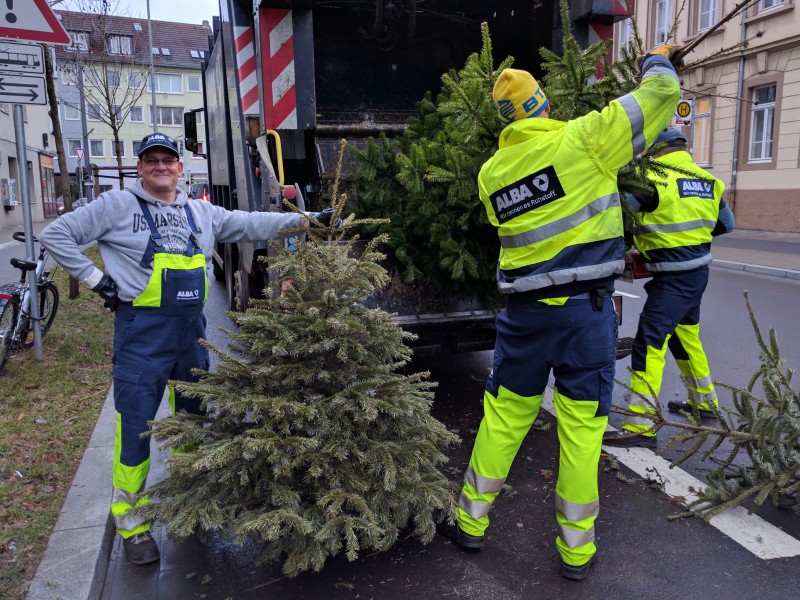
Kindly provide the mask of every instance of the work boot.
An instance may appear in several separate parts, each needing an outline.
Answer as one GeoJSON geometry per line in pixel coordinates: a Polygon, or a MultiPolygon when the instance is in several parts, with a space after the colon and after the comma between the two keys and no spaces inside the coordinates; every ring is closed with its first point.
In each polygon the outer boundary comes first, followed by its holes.
{"type": "Polygon", "coordinates": [[[685,412],[693,415],[697,412],[701,418],[715,418],[715,414],[714,411],[706,409],[698,409],[693,405],[687,401],[683,402],[670,401],[668,404],[668,408],[670,412],[677,413],[685,412]]]}
{"type": "Polygon", "coordinates": [[[614,447],[640,447],[653,449],[657,449],[657,439],[655,435],[648,435],[633,433],[626,431],[619,432],[608,432],[603,436],[602,444],[614,447]]]}
{"type": "Polygon", "coordinates": [[[149,532],[146,531],[123,539],[123,547],[127,560],[133,564],[142,565],[148,564],[159,560],[159,550],[153,538],[149,532]]]}
{"type": "Polygon", "coordinates": [[[452,524],[445,522],[438,526],[438,532],[451,540],[463,548],[471,550],[479,550],[485,545],[485,536],[475,536],[468,534],[462,530],[457,523],[452,524]]]}
{"type": "Polygon", "coordinates": [[[562,576],[568,579],[579,581],[584,579],[588,576],[590,568],[594,561],[594,555],[585,564],[577,566],[567,564],[562,559],[560,572],[562,576]]]}

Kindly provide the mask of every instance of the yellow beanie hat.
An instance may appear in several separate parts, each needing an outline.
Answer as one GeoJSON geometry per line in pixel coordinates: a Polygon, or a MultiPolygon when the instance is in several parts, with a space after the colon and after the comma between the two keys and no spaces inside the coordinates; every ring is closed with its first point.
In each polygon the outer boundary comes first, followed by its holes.
{"type": "Polygon", "coordinates": [[[493,98],[501,121],[506,125],[518,120],[539,116],[548,107],[549,103],[540,86],[531,74],[526,71],[511,69],[505,69],[500,73],[493,90],[493,98]]]}

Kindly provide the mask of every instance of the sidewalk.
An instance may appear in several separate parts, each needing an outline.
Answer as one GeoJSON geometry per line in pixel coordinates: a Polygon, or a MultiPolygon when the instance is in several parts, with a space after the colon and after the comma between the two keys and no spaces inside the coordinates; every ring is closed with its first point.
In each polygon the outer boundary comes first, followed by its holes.
{"type": "MultiPolygon", "coordinates": [[[[289,583],[276,565],[257,567],[254,561],[260,550],[252,546],[238,548],[214,539],[204,546],[194,539],[180,544],[172,541],[160,529],[154,534],[163,554],[160,564],[138,567],[125,562],[109,513],[114,426],[115,415],[110,391],[97,425],[71,487],[46,551],[28,594],[29,600],[50,600],[56,598],[68,600],[107,600],[198,597],[216,598],[265,597],[297,598],[338,597],[357,597],[349,581],[337,581],[335,565],[354,565],[339,558],[330,561],[321,574],[309,575],[305,585],[298,583],[299,577],[289,583]],[[226,581],[236,590],[236,597],[223,587],[226,581]],[[279,596],[281,589],[290,595],[279,596]],[[212,574],[216,577],[201,582],[212,574]]],[[[479,565],[470,563],[470,556],[458,552],[443,542],[422,546],[407,540],[399,543],[398,548],[374,558],[374,564],[368,568],[372,582],[362,597],[402,598],[405,592],[423,598],[441,597],[456,589],[442,587],[444,581],[457,581],[479,565]],[[389,593],[389,585],[401,563],[406,568],[415,567],[406,586],[394,581],[396,596],[389,593]],[[436,582],[435,586],[425,582],[428,573],[436,582]],[[424,554],[424,560],[414,560],[424,554]]],[[[715,239],[713,246],[714,267],[739,270],[800,281],[800,234],[737,231],[715,239]]],[[[164,455],[154,447],[150,481],[164,477],[164,455]]],[[[490,594],[488,580],[483,588],[461,588],[458,597],[516,597],[490,594]]],[[[632,514],[636,491],[622,487],[620,509],[632,514]]],[[[507,567],[499,556],[494,559],[481,555],[480,563],[502,574],[507,567]]],[[[708,598],[726,597],[720,593],[737,593],[723,584],[721,589],[698,588],[697,592],[708,598]]],[[[620,557],[621,564],[602,563],[602,570],[620,570],[619,579],[630,579],[631,571],[625,572],[625,559],[620,557]]],[[[552,589],[548,597],[593,597],[573,594],[577,588],[552,589]]],[[[516,548],[518,552],[530,551],[551,560],[552,547],[516,548]]],[[[551,511],[536,510],[544,515],[541,530],[550,537],[551,511]]],[[[698,540],[693,540],[694,548],[690,553],[715,552],[711,547],[703,550],[698,540]]],[[[533,587],[519,597],[533,597],[544,591],[533,587]]],[[[535,567],[529,574],[534,579],[546,576],[535,567]]],[[[656,534],[671,538],[676,533],[665,530],[656,534]]],[[[644,521],[637,526],[653,528],[652,521],[644,521]]],[[[601,518],[614,518],[613,513],[601,513],[601,518]]],[[[619,542],[618,552],[622,552],[627,544],[619,542]]],[[[606,533],[608,542],[613,543],[612,533],[606,533]]],[[[702,563],[704,559],[696,556],[696,564],[702,563]]],[[[525,513],[524,502],[518,510],[525,513]]],[[[745,557],[731,559],[746,562],[745,557]]],[[[526,503],[535,501],[528,495],[526,503]]],[[[510,500],[504,500],[507,511],[510,500]]],[[[600,474],[610,480],[613,476],[600,474]]]]}

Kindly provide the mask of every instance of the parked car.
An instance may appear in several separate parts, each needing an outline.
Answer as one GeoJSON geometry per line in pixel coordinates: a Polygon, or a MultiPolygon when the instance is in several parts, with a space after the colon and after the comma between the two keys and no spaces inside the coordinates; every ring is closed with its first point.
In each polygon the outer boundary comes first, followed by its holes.
{"type": "Polygon", "coordinates": [[[189,194],[188,194],[190,198],[196,199],[200,199],[204,201],[210,201],[209,190],[209,186],[207,182],[203,182],[201,183],[196,183],[191,186],[189,194]]]}
{"type": "MultiPolygon", "coordinates": [[[[87,202],[87,198],[83,197],[81,198],[73,199],[72,205],[73,211],[81,207],[85,206],[87,202]]],[[[63,196],[59,196],[57,199],[57,213],[60,217],[65,211],[64,202],[63,196]]]]}

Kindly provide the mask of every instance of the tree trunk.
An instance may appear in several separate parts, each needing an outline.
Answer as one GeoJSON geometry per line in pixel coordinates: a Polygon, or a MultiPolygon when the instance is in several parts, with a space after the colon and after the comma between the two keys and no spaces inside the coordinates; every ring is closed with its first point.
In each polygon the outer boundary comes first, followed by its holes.
{"type": "MultiPolygon", "coordinates": [[[[58,105],[54,81],[54,69],[49,48],[45,45],[44,50],[46,82],[49,106],[49,112],[53,126],[53,135],[55,139],[60,180],[65,212],[72,211],[72,199],[67,162],[64,150],[58,105]]],[[[70,277],[68,298],[73,299],[79,297],[79,283],[76,278],[70,277]]]]}

